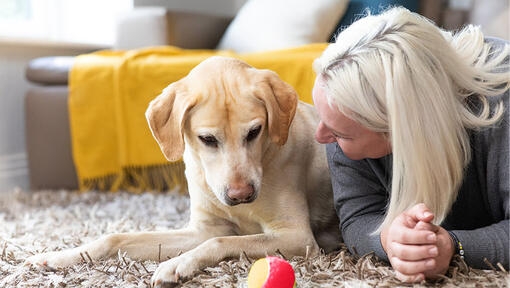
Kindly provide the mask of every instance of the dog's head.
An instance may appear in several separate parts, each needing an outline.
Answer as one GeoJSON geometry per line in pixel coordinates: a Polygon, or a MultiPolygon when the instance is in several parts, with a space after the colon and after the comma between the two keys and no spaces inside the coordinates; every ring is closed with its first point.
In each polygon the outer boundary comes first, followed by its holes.
{"type": "Polygon", "coordinates": [[[273,71],[256,69],[237,59],[215,56],[204,61],[198,65],[184,78],[171,84],[156,98],[150,104],[146,116],[153,135],[168,160],[175,161],[181,158],[185,150],[190,153],[190,161],[197,163],[204,173],[206,182],[210,189],[223,204],[230,205],[252,202],[258,195],[261,185],[263,171],[262,166],[263,154],[271,142],[281,146],[286,143],[290,126],[296,110],[298,96],[294,89],[282,80],[273,71]]]}

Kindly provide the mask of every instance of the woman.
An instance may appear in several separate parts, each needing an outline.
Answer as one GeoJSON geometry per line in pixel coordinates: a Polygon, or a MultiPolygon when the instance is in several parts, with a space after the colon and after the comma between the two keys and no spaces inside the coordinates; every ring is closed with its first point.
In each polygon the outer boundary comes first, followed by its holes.
{"type": "Polygon", "coordinates": [[[454,255],[459,254],[471,267],[488,269],[487,260],[494,265],[501,263],[507,270],[509,265],[509,139],[508,93],[510,76],[508,61],[510,46],[505,42],[497,39],[485,40],[479,28],[470,26],[455,34],[442,30],[423,17],[402,8],[393,8],[381,14],[360,19],[340,33],[337,38],[313,64],[317,77],[313,93],[313,99],[321,119],[315,135],[318,142],[326,144],[335,197],[335,203],[345,243],[353,253],[363,254],[373,251],[381,258],[390,262],[398,278],[406,282],[415,282],[445,274],[454,255]]]}

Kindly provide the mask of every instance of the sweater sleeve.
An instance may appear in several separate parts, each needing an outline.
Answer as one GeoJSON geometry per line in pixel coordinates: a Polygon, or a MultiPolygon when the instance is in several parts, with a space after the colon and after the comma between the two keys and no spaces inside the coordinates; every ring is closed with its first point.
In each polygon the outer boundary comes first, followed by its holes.
{"type": "Polygon", "coordinates": [[[492,268],[485,262],[487,261],[497,269],[497,263],[502,264],[505,269],[509,269],[509,220],[504,220],[489,226],[473,230],[453,230],[462,244],[465,254],[465,260],[468,265],[474,268],[483,269],[488,269],[492,268]]]}
{"type": "Polygon", "coordinates": [[[509,260],[510,254],[509,249],[510,205],[509,201],[510,191],[510,151],[510,141],[509,90],[503,94],[490,100],[494,103],[499,103],[502,99],[505,109],[504,114],[500,122],[493,127],[478,132],[472,144],[473,164],[477,166],[478,175],[470,175],[477,178],[484,179],[479,182],[485,183],[480,190],[486,200],[493,224],[471,230],[453,230],[462,244],[465,252],[465,262],[472,267],[483,269],[490,269],[486,262],[490,262],[495,268],[497,263],[504,265],[505,269],[509,269],[509,260]]]}
{"type": "Polygon", "coordinates": [[[381,245],[379,233],[374,233],[382,222],[384,218],[384,213],[388,197],[384,183],[373,169],[372,164],[368,161],[354,161],[347,158],[336,143],[327,144],[327,153],[331,176],[334,194],[335,208],[340,221],[340,227],[345,244],[352,253],[362,255],[372,252],[377,256],[383,260],[388,261],[387,256],[381,245]]]}

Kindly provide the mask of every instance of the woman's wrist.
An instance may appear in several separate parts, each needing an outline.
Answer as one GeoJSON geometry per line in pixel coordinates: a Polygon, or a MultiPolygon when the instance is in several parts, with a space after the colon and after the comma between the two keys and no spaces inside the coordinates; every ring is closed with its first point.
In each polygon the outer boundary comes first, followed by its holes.
{"type": "Polygon", "coordinates": [[[454,255],[458,255],[462,258],[460,259],[464,259],[465,253],[464,247],[463,246],[461,242],[455,233],[451,231],[448,231],[449,234],[451,239],[454,251],[454,255]]]}

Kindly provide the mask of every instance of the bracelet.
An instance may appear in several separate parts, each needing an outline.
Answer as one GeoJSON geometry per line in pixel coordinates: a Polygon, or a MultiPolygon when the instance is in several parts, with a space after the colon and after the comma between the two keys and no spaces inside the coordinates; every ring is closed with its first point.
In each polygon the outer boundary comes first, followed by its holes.
{"type": "Polygon", "coordinates": [[[459,255],[461,259],[464,259],[465,252],[463,248],[462,244],[458,238],[452,231],[448,231],[452,240],[452,242],[455,248],[455,254],[459,255]]]}

